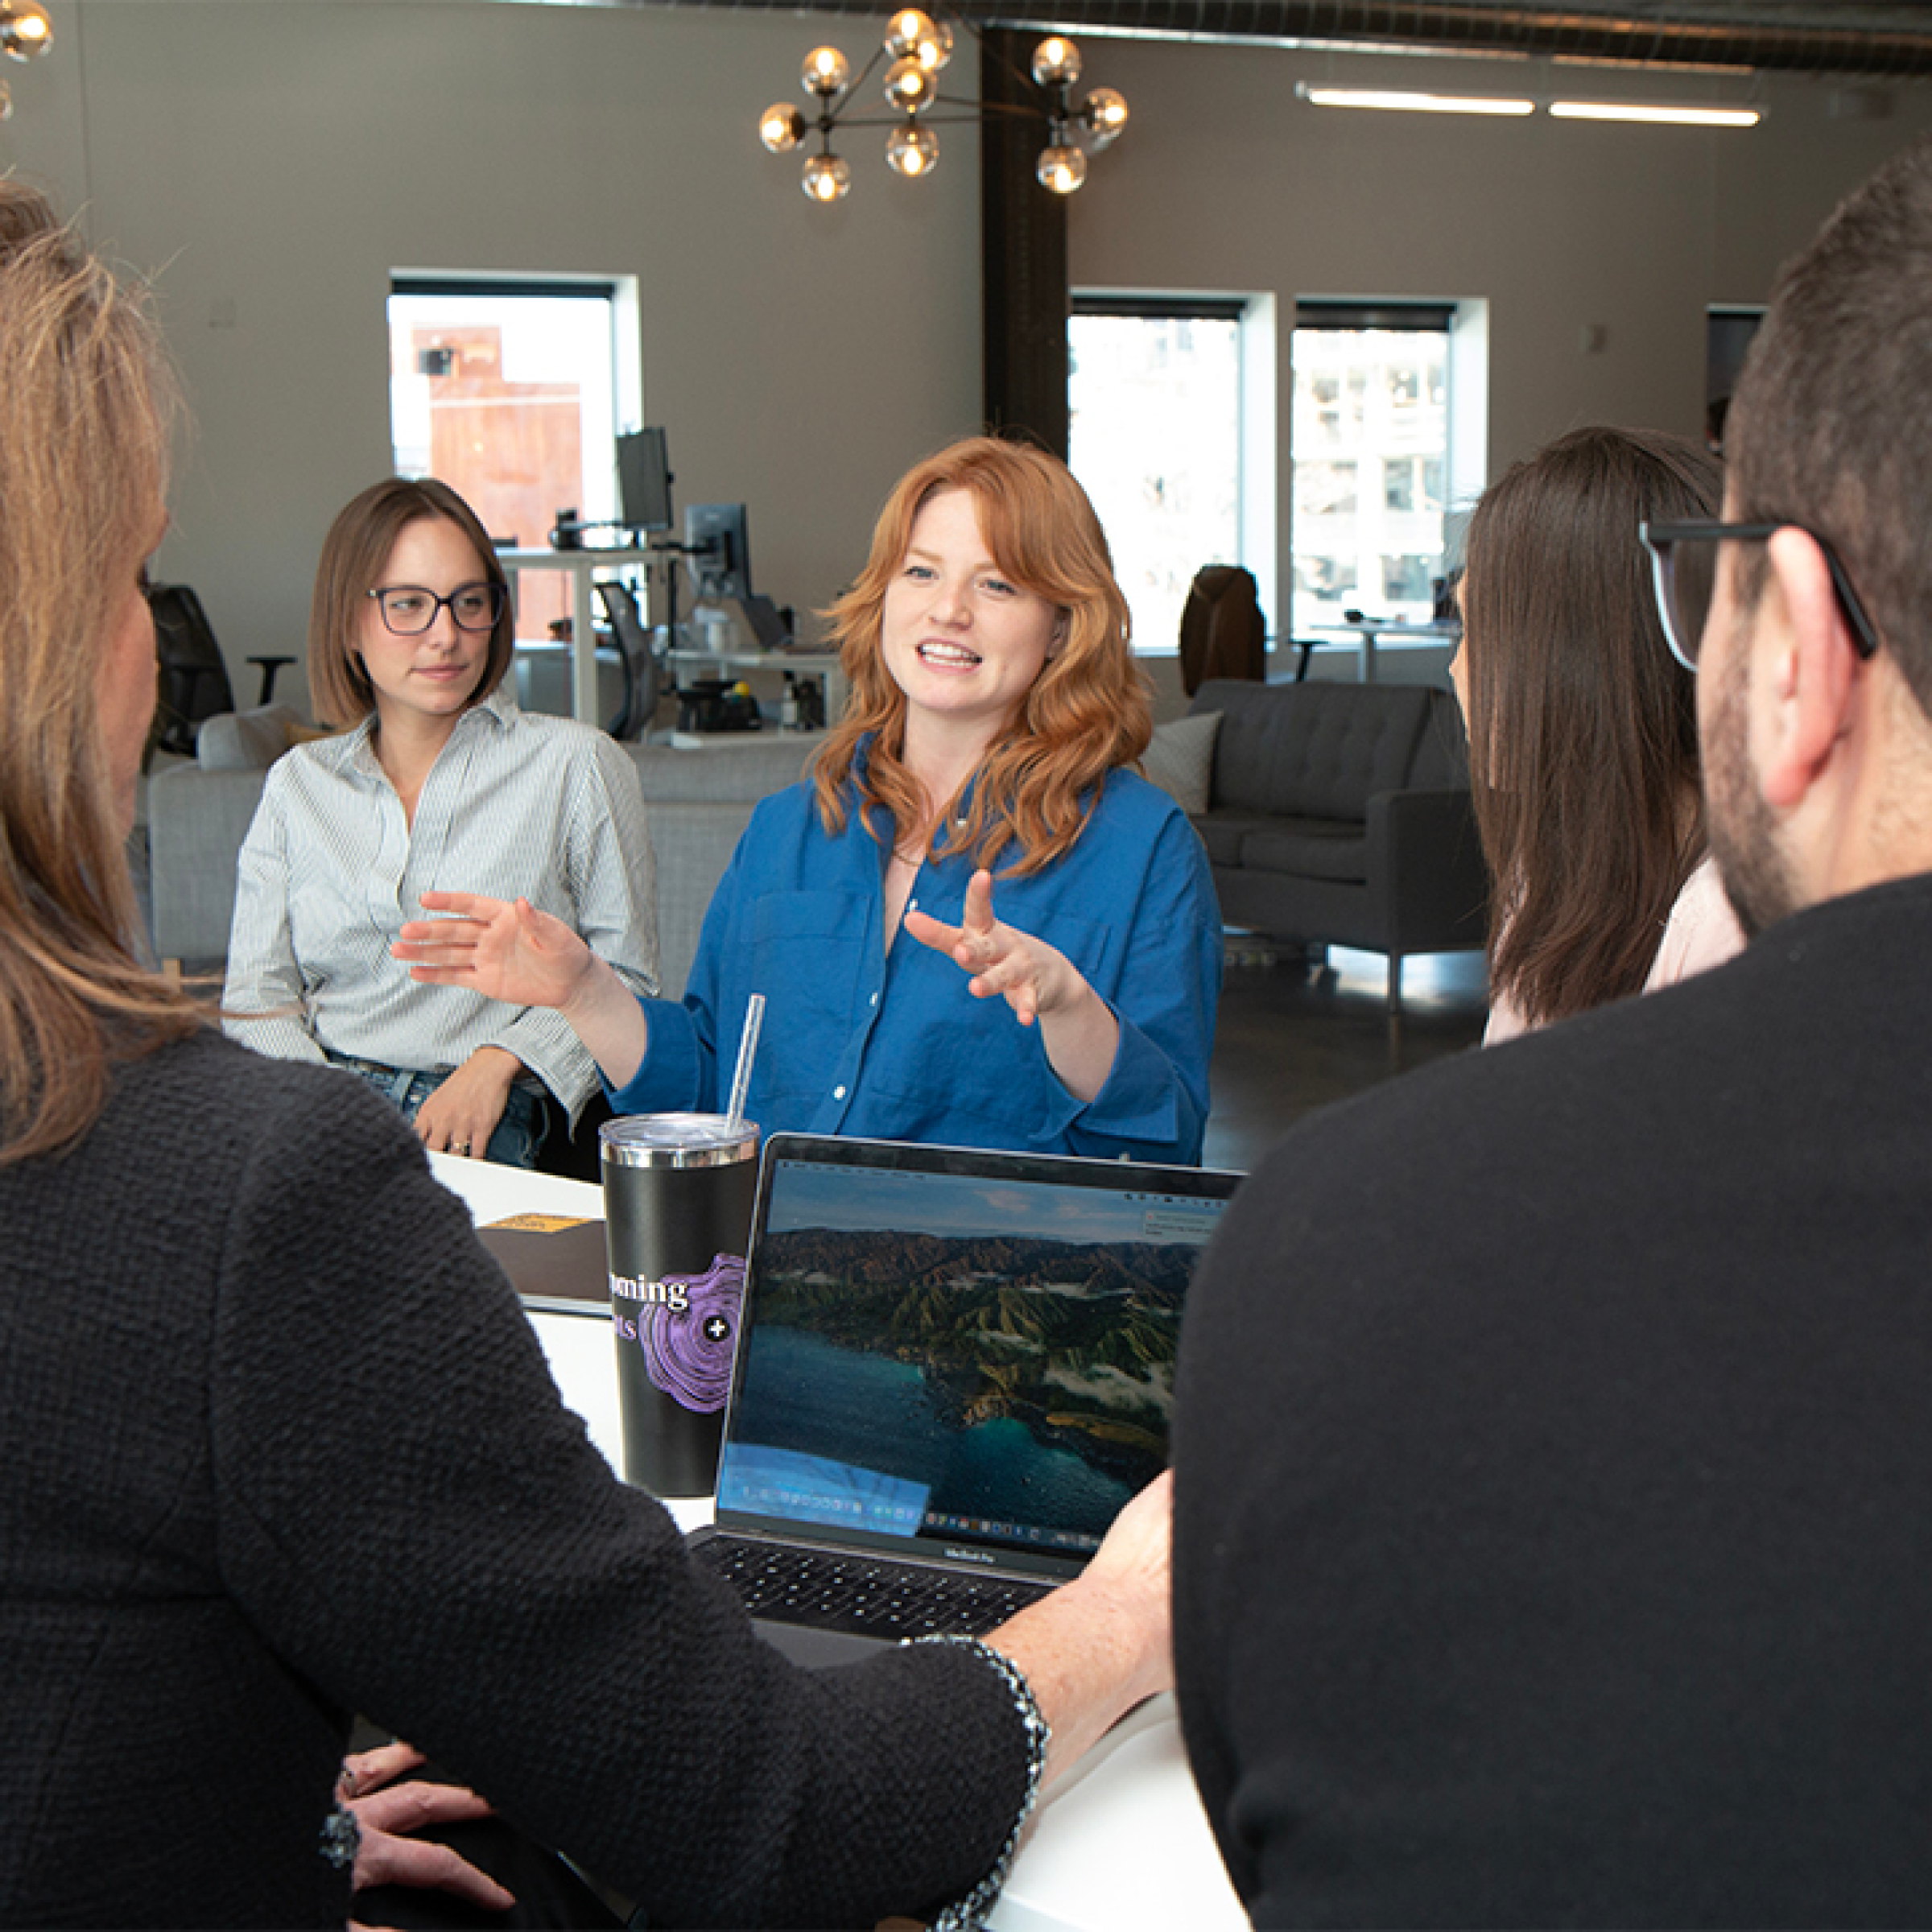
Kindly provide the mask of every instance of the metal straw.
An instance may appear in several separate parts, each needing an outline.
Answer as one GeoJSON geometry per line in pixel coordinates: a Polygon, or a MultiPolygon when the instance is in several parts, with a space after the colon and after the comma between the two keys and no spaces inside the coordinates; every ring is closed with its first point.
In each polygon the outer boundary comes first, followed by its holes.
{"type": "Polygon", "coordinates": [[[763,995],[755,993],[749,997],[733,1084],[727,1119],[727,1129],[734,1133],[741,1125],[766,1002],[763,995]]]}

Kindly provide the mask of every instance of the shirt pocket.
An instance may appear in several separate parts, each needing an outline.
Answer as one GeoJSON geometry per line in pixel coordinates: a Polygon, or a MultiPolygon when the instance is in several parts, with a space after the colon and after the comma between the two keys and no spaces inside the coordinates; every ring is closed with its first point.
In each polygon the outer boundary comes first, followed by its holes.
{"type": "MultiPolygon", "coordinates": [[[[937,1005],[918,1055],[894,1068],[908,1117],[920,1122],[923,1135],[940,1137],[960,1132],[956,1121],[963,1115],[984,1124],[978,1132],[964,1137],[979,1145],[1053,1146],[1080,1103],[1067,1092],[1051,1068],[1037,1028],[1023,1028],[1003,997],[976,1000],[966,991],[967,976],[949,958],[933,954],[919,963],[922,977],[937,1005]]],[[[1034,915],[1015,908],[1010,923],[1056,947],[1110,1005],[1119,935],[1107,923],[1059,914],[1034,915]]]]}
{"type": "Polygon", "coordinates": [[[766,893],[758,897],[749,923],[749,960],[743,990],[765,995],[767,1009],[758,1048],[762,1084],[783,1092],[817,1089],[829,1078],[846,1046],[861,1000],[864,952],[870,928],[868,901],[860,894],[820,890],[766,893]]]}

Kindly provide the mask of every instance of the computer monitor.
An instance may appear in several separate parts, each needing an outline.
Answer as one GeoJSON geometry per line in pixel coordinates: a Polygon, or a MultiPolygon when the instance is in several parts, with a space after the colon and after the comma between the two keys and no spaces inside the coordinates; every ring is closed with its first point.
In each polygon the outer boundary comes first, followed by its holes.
{"type": "Polygon", "coordinates": [[[752,595],[747,541],[745,506],[740,504],[687,505],[684,514],[684,544],[699,599],[712,601],[747,598],[752,595]]]}
{"type": "Polygon", "coordinates": [[[669,530],[673,521],[665,431],[663,427],[646,427],[616,439],[621,522],[626,527],[651,531],[669,530]]]}

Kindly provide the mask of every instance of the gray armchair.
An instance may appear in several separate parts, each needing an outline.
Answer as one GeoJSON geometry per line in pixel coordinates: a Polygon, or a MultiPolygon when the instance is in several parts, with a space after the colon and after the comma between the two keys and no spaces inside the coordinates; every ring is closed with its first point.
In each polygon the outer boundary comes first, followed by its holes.
{"type": "Polygon", "coordinates": [[[1189,715],[1220,714],[1206,810],[1194,817],[1207,847],[1224,921],[1286,941],[1356,947],[1386,955],[1389,1013],[1400,1013],[1402,960],[1410,954],[1479,948],[1485,943],[1488,887],[1468,785],[1466,744],[1459,713],[1451,694],[1425,686],[1297,683],[1271,684],[1218,680],[1201,685],[1189,715]]]}

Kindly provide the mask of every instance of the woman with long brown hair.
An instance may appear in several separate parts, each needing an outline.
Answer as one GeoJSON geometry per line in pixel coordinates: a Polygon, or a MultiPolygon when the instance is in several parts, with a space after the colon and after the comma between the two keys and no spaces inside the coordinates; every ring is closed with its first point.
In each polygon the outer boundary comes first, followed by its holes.
{"type": "Polygon", "coordinates": [[[1693,679],[1671,654],[1657,617],[1639,523],[1716,515],[1723,488],[1720,466],[1699,444],[1660,433],[1591,427],[1568,434],[1511,469],[1480,498],[1468,527],[1461,595],[1465,638],[1451,671],[1468,721],[1476,814],[1493,883],[1489,945],[1491,1006],[1488,1044],[1721,962],[1743,943],[1707,850],[1701,798],[1693,679]]]}
{"type": "Polygon", "coordinates": [[[982,436],[953,445],[913,468],[887,499],[864,572],[830,613],[853,696],[807,781],[761,805],[713,901],[683,1001],[635,1001],[568,932],[521,904],[433,893],[423,904],[453,917],[411,923],[397,951],[423,978],[470,985],[518,1004],[558,1006],[600,1063],[620,1111],[716,1110],[753,993],[769,1001],[747,1113],[762,1126],[1155,1160],[1199,1160],[1220,958],[1219,913],[1199,840],[1173,801],[1129,769],[1151,736],[1146,687],[1131,656],[1127,610],[1092,505],[1063,464],[1034,448],[982,436]]]}
{"type": "Polygon", "coordinates": [[[0,184],[0,1917],[10,1925],[341,1926],[380,1835],[388,1792],[342,1798],[337,1783],[353,1713],[402,1729],[536,1837],[581,1860],[657,1925],[865,1924],[902,1912],[959,1927],[987,1911],[1038,1787],[1137,1700],[1170,1685],[1165,1480],[1137,1497],[1083,1574],[980,1641],[911,1645],[819,1676],[788,1664],[716,1581],[701,1579],[663,1507],[617,1479],[558,1395],[514,1295],[396,1113],[340,1071],[266,1059],[225,1040],[180,989],[141,968],[125,852],[156,680],[143,564],[165,531],[166,387],[151,324],[28,189],[0,184]]]}

